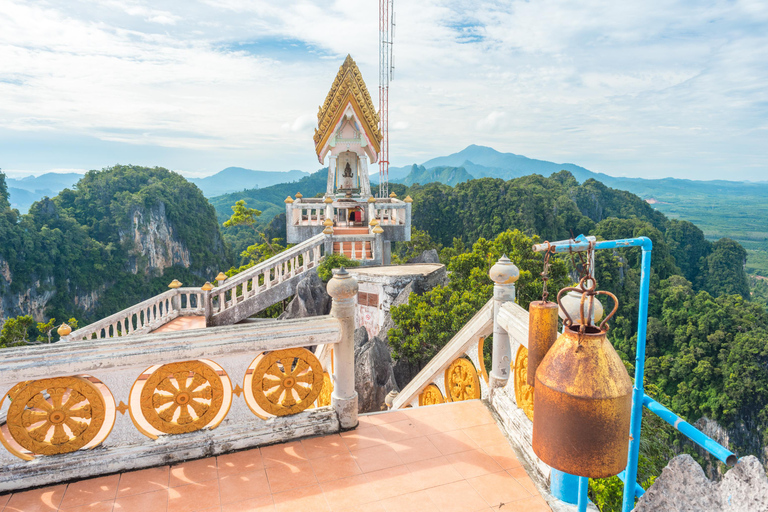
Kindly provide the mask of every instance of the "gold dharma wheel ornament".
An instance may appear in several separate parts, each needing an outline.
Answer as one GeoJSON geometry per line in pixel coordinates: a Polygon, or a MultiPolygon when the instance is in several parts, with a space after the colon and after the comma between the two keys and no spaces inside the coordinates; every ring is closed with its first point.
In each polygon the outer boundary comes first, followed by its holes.
{"type": "Polygon", "coordinates": [[[162,433],[171,434],[189,433],[207,427],[216,417],[223,406],[224,396],[223,382],[217,372],[208,365],[200,361],[193,360],[166,364],[154,371],[146,381],[140,395],[141,413],[149,424],[162,433]]]}
{"type": "Polygon", "coordinates": [[[529,366],[529,352],[527,348],[521,345],[518,349],[515,359],[514,369],[515,373],[514,385],[515,397],[518,407],[522,409],[526,416],[533,422],[534,387],[528,384],[529,366]]]}
{"type": "Polygon", "coordinates": [[[7,425],[12,438],[26,450],[36,455],[55,455],[73,452],[87,445],[97,436],[106,419],[106,410],[104,397],[95,385],[85,378],[79,377],[60,377],[32,381],[23,386],[15,386],[9,395],[12,401],[7,412],[7,425]]]}
{"type": "Polygon", "coordinates": [[[446,401],[453,402],[481,398],[481,389],[477,373],[472,362],[465,358],[461,357],[453,362],[445,372],[446,401]]]}
{"type": "Polygon", "coordinates": [[[309,408],[319,396],[324,386],[324,374],[321,363],[309,350],[302,348],[294,348],[269,352],[262,357],[253,370],[251,386],[254,399],[260,408],[269,414],[277,416],[283,416],[295,414],[309,408]]]}
{"type": "Polygon", "coordinates": [[[434,383],[430,383],[422,392],[419,397],[419,406],[424,406],[441,404],[445,402],[445,400],[440,390],[434,383]]]}

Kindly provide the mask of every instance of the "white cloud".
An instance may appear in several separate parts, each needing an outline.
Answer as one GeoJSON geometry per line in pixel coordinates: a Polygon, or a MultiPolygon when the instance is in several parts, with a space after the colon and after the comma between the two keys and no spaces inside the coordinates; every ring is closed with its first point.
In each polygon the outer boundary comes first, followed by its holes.
{"type": "MultiPolygon", "coordinates": [[[[390,92],[391,158],[394,164],[412,163],[478,143],[533,157],[578,163],[594,170],[611,173],[760,179],[766,172],[765,122],[768,112],[768,13],[766,2],[713,0],[696,2],[650,0],[640,3],[589,0],[576,4],[562,0],[478,2],[424,0],[396,3],[395,76],[390,92]]],[[[373,97],[377,98],[377,14],[375,2],[339,0],[320,4],[306,0],[265,1],[225,0],[151,2],[139,0],[21,2],[0,0],[0,129],[19,134],[61,134],[131,145],[149,161],[158,153],[146,148],[166,148],[169,160],[156,163],[197,172],[203,160],[215,170],[230,165],[282,169],[317,169],[311,137],[316,112],[346,53],[353,52],[373,97]]],[[[82,151],[79,159],[50,151],[47,167],[101,167],[115,162],[82,151]]],[[[0,166],[22,168],[31,158],[0,145],[0,166]]]]}

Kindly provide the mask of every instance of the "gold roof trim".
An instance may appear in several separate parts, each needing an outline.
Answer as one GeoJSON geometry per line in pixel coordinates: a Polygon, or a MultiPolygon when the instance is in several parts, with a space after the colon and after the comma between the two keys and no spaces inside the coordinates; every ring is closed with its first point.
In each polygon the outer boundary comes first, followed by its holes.
{"type": "Polygon", "coordinates": [[[379,127],[379,117],[358,67],[349,54],[347,56],[336,77],[323,105],[319,107],[318,116],[318,127],[315,131],[314,139],[318,156],[332,134],[347,105],[350,101],[376,153],[380,152],[380,144],[382,137],[379,127]]]}

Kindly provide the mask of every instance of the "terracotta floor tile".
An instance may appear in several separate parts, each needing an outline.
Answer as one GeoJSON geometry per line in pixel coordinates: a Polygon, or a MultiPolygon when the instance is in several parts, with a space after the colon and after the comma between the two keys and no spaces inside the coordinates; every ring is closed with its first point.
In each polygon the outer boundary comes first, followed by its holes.
{"type": "Polygon", "coordinates": [[[114,500],[116,496],[120,475],[112,475],[108,476],[79,481],[69,484],[59,507],[66,510],[67,509],[107,500],[114,500]]]}
{"type": "Polygon", "coordinates": [[[195,512],[218,507],[220,506],[219,497],[219,487],[218,480],[215,479],[204,482],[174,487],[168,490],[168,512],[195,512]]]}
{"type": "Polygon", "coordinates": [[[329,512],[330,508],[319,485],[313,485],[273,495],[276,512],[329,512]]]}
{"type": "Polygon", "coordinates": [[[480,476],[467,480],[470,484],[486,501],[492,507],[496,507],[502,504],[507,504],[514,501],[530,497],[531,495],[519,482],[506,472],[500,472],[480,476]]]}
{"type": "Polygon", "coordinates": [[[250,472],[263,467],[262,457],[259,448],[217,456],[217,462],[218,474],[219,478],[230,475],[247,472],[250,472]]]}
{"type": "Polygon", "coordinates": [[[504,469],[509,469],[521,466],[521,465],[514,451],[507,441],[505,442],[484,447],[483,450],[489,455],[504,469]]]}
{"type": "Polygon", "coordinates": [[[359,429],[341,433],[340,435],[344,444],[347,446],[350,451],[374,447],[386,444],[386,442],[381,432],[375,426],[371,426],[371,428],[359,429]]]}
{"type": "Polygon", "coordinates": [[[170,476],[169,487],[175,487],[214,480],[218,477],[215,457],[196,460],[186,462],[176,465],[170,467],[170,476]]]}
{"type": "Polygon", "coordinates": [[[437,449],[444,455],[477,449],[477,444],[466,434],[460,430],[445,432],[429,435],[428,438],[437,449]]]}
{"type": "Polygon", "coordinates": [[[473,400],[472,402],[480,405],[472,407],[462,406],[451,410],[450,415],[452,423],[457,429],[462,429],[487,424],[495,424],[493,418],[490,413],[482,404],[479,400],[473,400]]]}
{"type": "Polygon", "coordinates": [[[318,484],[311,466],[308,461],[297,461],[295,462],[267,467],[266,470],[270,488],[272,493],[278,493],[292,489],[318,484]]]}
{"type": "Polygon", "coordinates": [[[493,423],[491,424],[480,425],[464,429],[462,430],[476,443],[482,447],[500,444],[507,441],[506,438],[499,428],[497,424],[493,423]]]}
{"type": "MultiPolygon", "coordinates": [[[[423,431],[416,427],[414,421],[410,419],[406,419],[404,420],[376,426],[381,433],[384,440],[390,443],[421,436],[426,435],[423,431]]],[[[431,430],[426,433],[433,433],[431,430]]]]}
{"type": "Polygon", "coordinates": [[[519,465],[519,467],[508,469],[507,472],[512,476],[527,490],[533,495],[538,495],[539,492],[536,486],[523,467],[519,465]]]}
{"type": "Polygon", "coordinates": [[[388,512],[439,512],[438,508],[431,501],[426,491],[418,491],[418,492],[406,494],[387,499],[381,502],[388,512]]]}
{"type": "Polygon", "coordinates": [[[1,511],[3,506],[4,507],[10,499],[11,495],[12,494],[6,494],[4,495],[0,495],[0,509],[1,511]]]}
{"type": "Polygon", "coordinates": [[[335,434],[326,436],[310,438],[301,441],[308,459],[315,459],[324,457],[328,457],[333,455],[348,454],[349,450],[343,441],[340,435],[335,434]]]}
{"type": "Polygon", "coordinates": [[[114,500],[107,500],[93,503],[65,509],[58,509],[60,510],[64,510],[67,512],[113,512],[114,500]]]}
{"type": "Polygon", "coordinates": [[[139,494],[119,496],[115,502],[114,507],[114,512],[166,512],[168,504],[168,489],[164,490],[158,490],[139,494]]]}
{"type": "Polygon", "coordinates": [[[352,455],[347,451],[346,453],[318,459],[314,459],[310,461],[316,477],[320,483],[361,474],[363,474],[352,455]]]}
{"type": "Polygon", "coordinates": [[[266,494],[270,494],[270,488],[264,468],[246,473],[241,473],[233,475],[228,475],[219,479],[220,497],[222,504],[248,500],[266,494]]]}
{"type": "Polygon", "coordinates": [[[503,468],[495,462],[493,458],[482,450],[475,450],[457,453],[446,456],[456,470],[465,478],[470,478],[481,475],[501,471],[503,468]]]}
{"type": "Polygon", "coordinates": [[[223,512],[274,512],[275,508],[274,501],[271,495],[265,495],[254,499],[227,504],[222,505],[221,510],[223,512]]]}
{"type": "Polygon", "coordinates": [[[384,445],[353,451],[352,455],[360,468],[365,473],[395,466],[402,465],[402,462],[395,451],[389,445],[384,445]]]}
{"type": "Polygon", "coordinates": [[[260,449],[264,466],[267,467],[278,465],[289,464],[300,461],[308,461],[304,447],[299,440],[291,442],[264,447],[260,449]]]}
{"type": "Polygon", "coordinates": [[[405,465],[393,467],[371,472],[365,474],[366,478],[371,485],[377,495],[382,499],[384,499],[421,490],[417,482],[415,482],[409,469],[405,465]]]}
{"type": "Polygon", "coordinates": [[[488,509],[488,505],[484,499],[480,496],[467,481],[460,481],[428,489],[427,492],[431,500],[440,512],[472,512],[488,509]]]}
{"type": "Polygon", "coordinates": [[[401,411],[393,411],[393,412],[369,414],[364,414],[359,416],[359,421],[361,424],[378,425],[400,421],[408,419],[407,415],[401,411]]]}
{"type": "Polygon", "coordinates": [[[118,497],[127,496],[155,491],[167,489],[169,486],[170,467],[166,466],[124,473],[120,475],[117,494],[118,497]]]}
{"type": "MultiPolygon", "coordinates": [[[[372,502],[370,503],[366,503],[363,508],[364,512],[388,512],[387,510],[381,502],[372,502]]],[[[361,512],[361,507],[353,507],[351,508],[335,510],[333,512],[361,512]]]]}
{"type": "Polygon", "coordinates": [[[512,502],[504,505],[504,506],[493,510],[498,510],[498,512],[551,512],[551,509],[544,499],[540,496],[536,496],[512,502]]]}
{"type": "Polygon", "coordinates": [[[5,507],[4,512],[41,512],[56,511],[61,503],[63,497],[65,493],[67,485],[60,485],[12,494],[5,507]]]}
{"type": "Polygon", "coordinates": [[[420,461],[441,456],[441,452],[433,445],[427,437],[424,436],[400,441],[390,444],[404,464],[420,461]]]}
{"type": "Polygon", "coordinates": [[[332,511],[344,510],[356,507],[360,509],[364,508],[363,505],[372,501],[377,501],[379,498],[375,491],[375,486],[371,486],[364,474],[355,476],[326,482],[320,485],[332,511]]]}
{"type": "Polygon", "coordinates": [[[411,471],[414,484],[423,489],[442,485],[461,480],[463,479],[445,456],[412,463],[407,465],[408,469],[411,471]]]}

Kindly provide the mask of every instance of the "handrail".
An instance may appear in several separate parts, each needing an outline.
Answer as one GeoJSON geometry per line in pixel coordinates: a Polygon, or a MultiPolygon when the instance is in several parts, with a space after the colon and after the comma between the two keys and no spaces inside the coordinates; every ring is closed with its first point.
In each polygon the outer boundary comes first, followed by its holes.
{"type": "Polygon", "coordinates": [[[643,394],[643,405],[677,430],[728,466],[734,466],[737,461],[737,456],[731,452],[689,423],[646,394],[643,394]]]}
{"type": "Polygon", "coordinates": [[[166,291],[157,295],[76,330],[61,339],[67,341],[91,338],[94,333],[97,339],[102,338],[101,331],[105,330],[105,337],[110,337],[109,331],[111,327],[113,331],[112,336],[125,335],[138,331],[144,332],[153,328],[157,327],[178,316],[184,311],[191,312],[203,312],[202,297],[203,293],[199,288],[186,287],[166,291]],[[188,296],[186,307],[182,307],[180,300],[177,304],[174,299],[184,295],[188,296]],[[192,294],[197,297],[197,307],[191,307],[189,298],[192,294]],[[137,315],[135,328],[133,324],[133,315],[137,315]],[[144,318],[140,318],[143,312],[144,318]]]}
{"type": "Polygon", "coordinates": [[[218,293],[228,291],[248,280],[255,274],[259,274],[270,268],[278,264],[283,263],[323,243],[325,235],[321,233],[298,244],[230,278],[223,284],[214,290],[218,293]]]}

